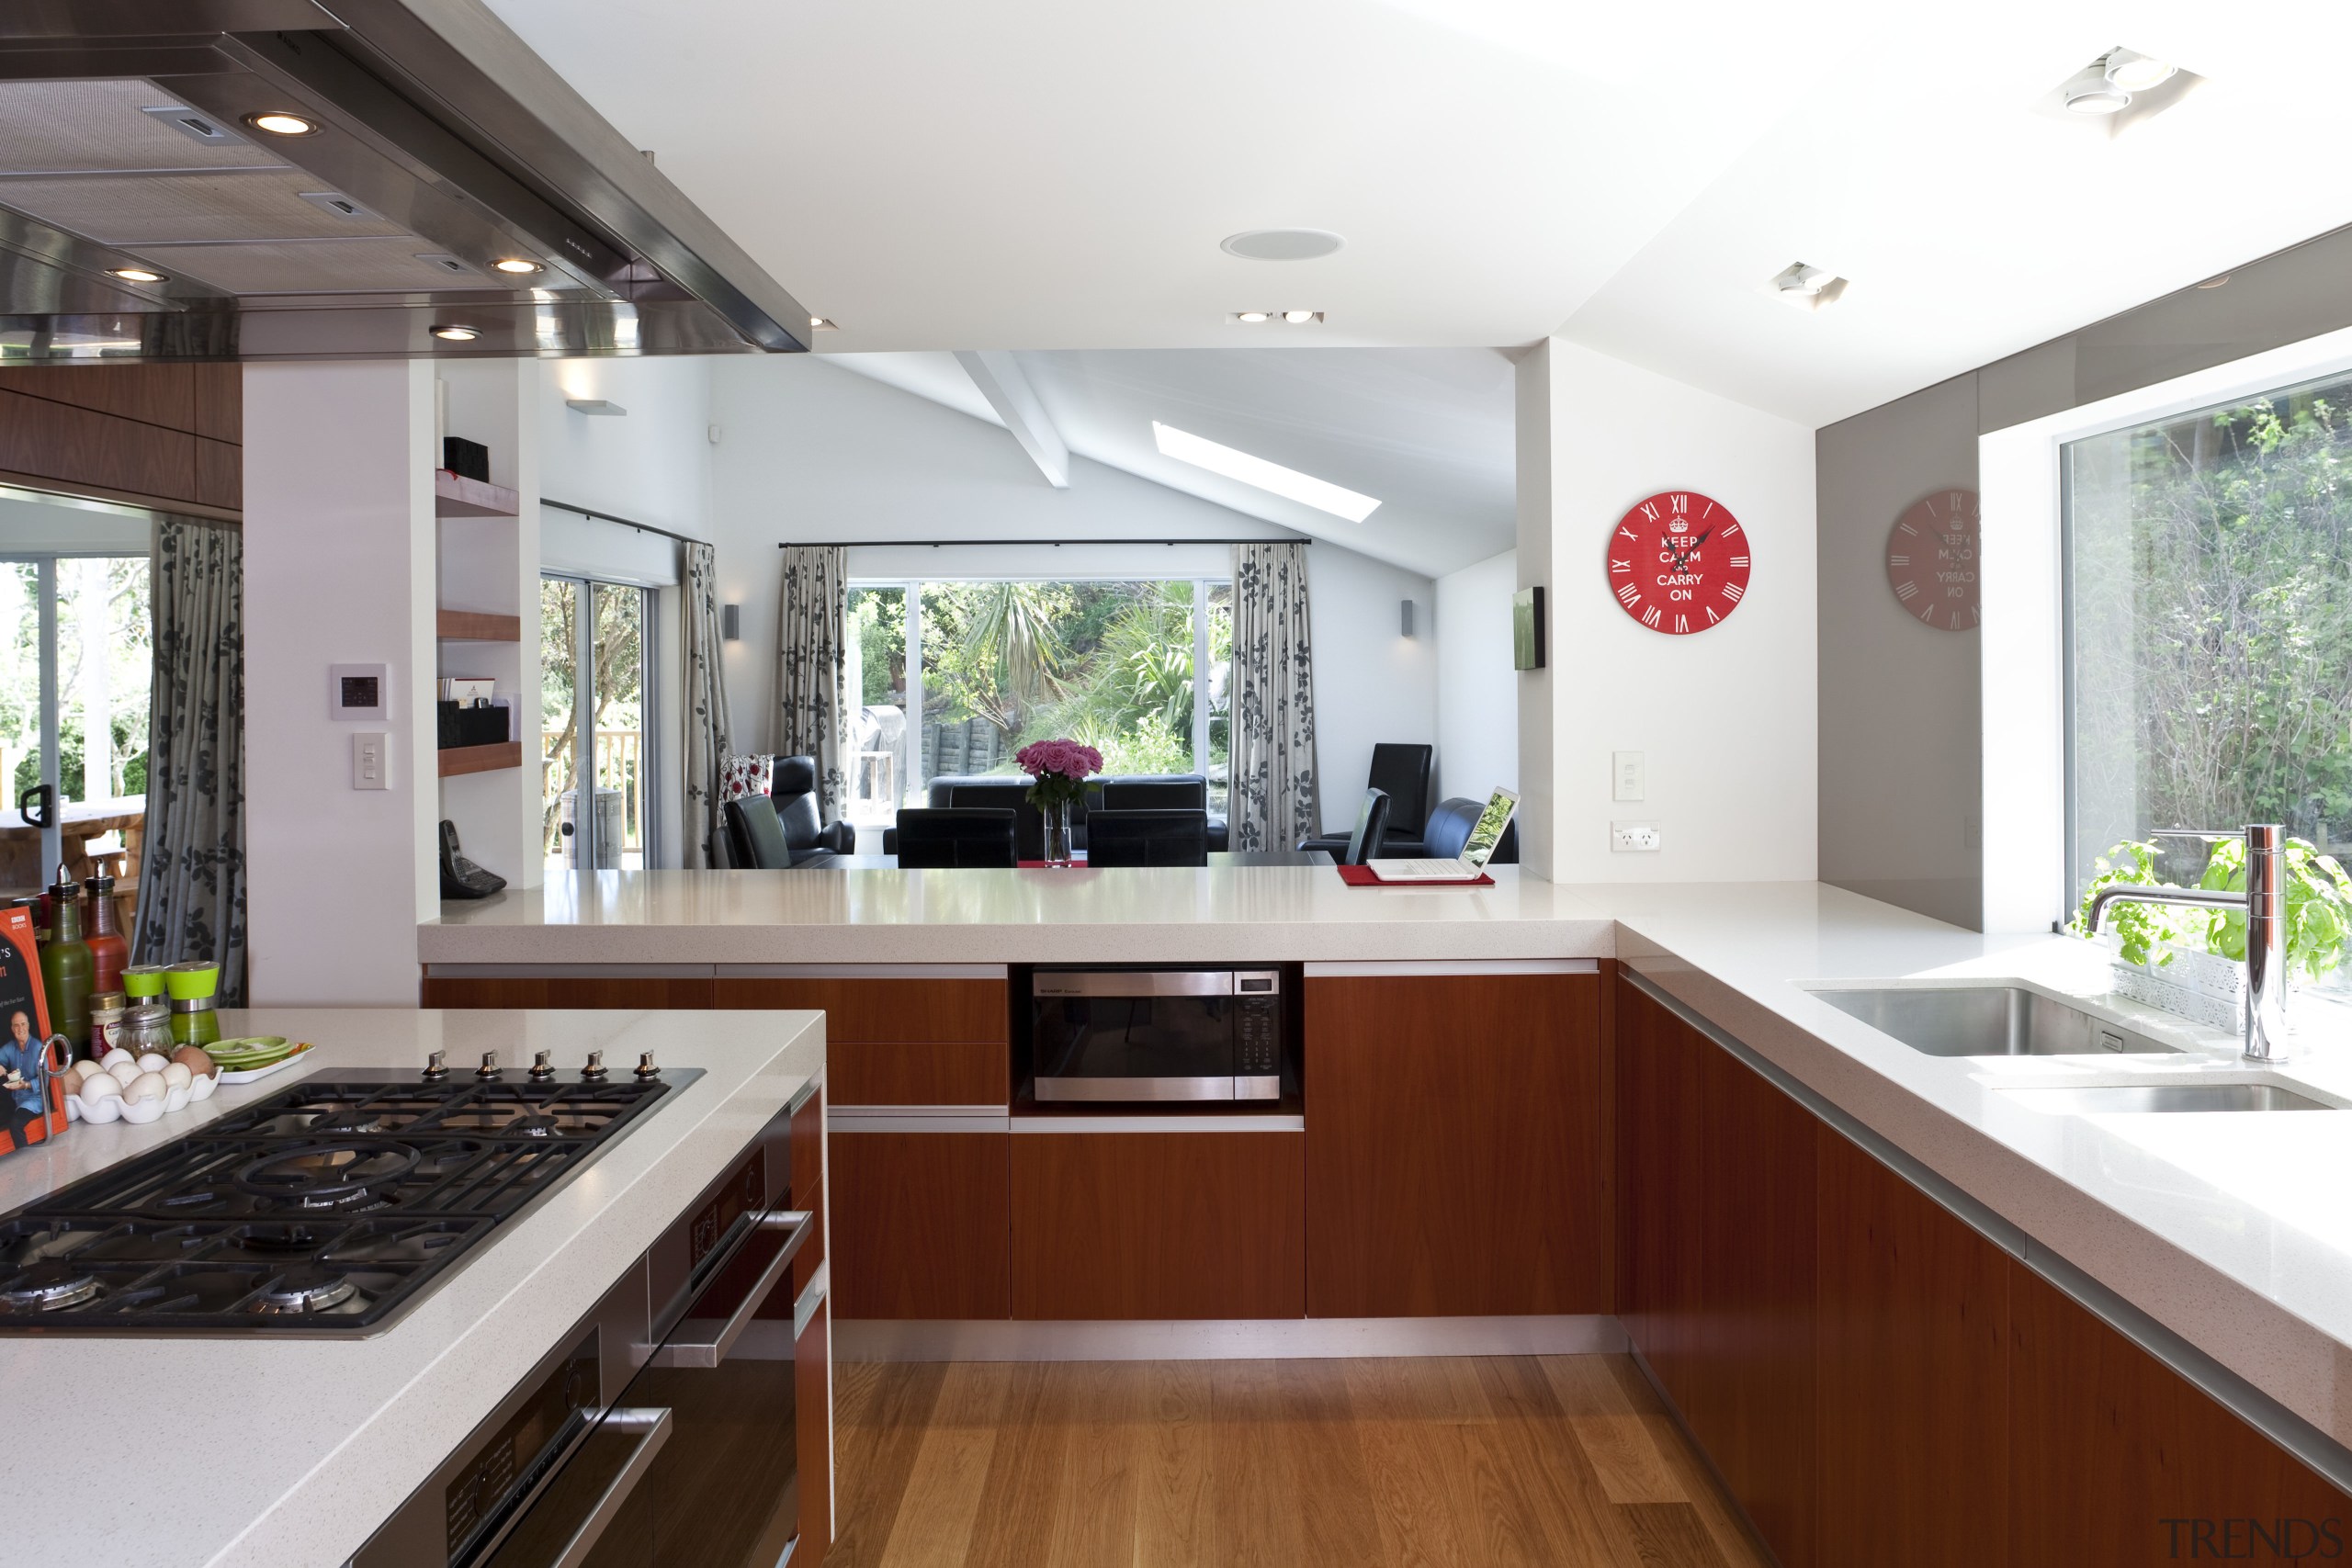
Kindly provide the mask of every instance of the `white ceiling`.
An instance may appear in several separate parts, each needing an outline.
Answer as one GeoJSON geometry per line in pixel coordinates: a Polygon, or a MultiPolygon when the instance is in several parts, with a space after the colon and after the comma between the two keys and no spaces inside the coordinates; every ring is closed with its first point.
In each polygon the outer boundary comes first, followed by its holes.
{"type": "MultiPolygon", "coordinates": [[[[1014,355],[1058,434],[1072,452],[1250,514],[1435,576],[1511,548],[1514,536],[1513,367],[1503,353],[1485,349],[1032,351],[1014,355]],[[1154,419],[1379,499],[1382,505],[1359,525],[1160,455],[1149,428],[1154,419]]],[[[830,355],[832,362],[992,423],[1001,423],[952,354],[909,352],[830,355]]]]}
{"type": "MultiPolygon", "coordinates": [[[[1554,333],[1809,425],[1831,422],[2352,220],[2352,185],[2327,173],[2352,6],[2293,0],[2251,14],[2206,0],[1977,0],[1940,6],[1816,0],[1795,9],[1723,0],[1629,7],[1559,0],[1188,0],[1184,5],[1030,0],[488,0],[786,287],[842,328],[820,340],[829,353],[1019,348],[1073,449],[1210,494],[1149,450],[1148,418],[1225,424],[1197,432],[1388,500],[1367,526],[1489,527],[1495,432],[1418,430],[1397,389],[1453,361],[1406,360],[1388,371],[1335,354],[1292,369],[1273,351],[1221,357],[1131,350],[1517,346],[1554,333]],[[2179,106],[2118,138],[2046,108],[2052,86],[2116,43],[2174,60],[2209,80],[2179,106]],[[1296,264],[1242,261],[1217,249],[1225,234],[1277,224],[1331,228],[1348,238],[1335,256],[1296,264]],[[1762,281],[1799,259],[1852,279],[1835,308],[1804,313],[1767,295],[1762,281]],[[1227,313],[1252,308],[1323,310],[1319,327],[1234,326],[1227,313]]],[[[964,397],[944,359],[900,367],[948,401],[964,397]]],[[[1441,424],[1478,397],[1422,399],[1441,424]]]]}

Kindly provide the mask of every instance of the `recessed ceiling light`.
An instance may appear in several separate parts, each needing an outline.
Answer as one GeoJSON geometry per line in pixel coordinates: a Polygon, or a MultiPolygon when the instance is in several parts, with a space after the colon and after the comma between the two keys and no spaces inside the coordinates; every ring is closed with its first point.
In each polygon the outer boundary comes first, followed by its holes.
{"type": "Polygon", "coordinates": [[[457,324],[434,325],[430,330],[433,336],[447,341],[463,343],[476,340],[480,334],[477,329],[457,324]]]}
{"type": "Polygon", "coordinates": [[[534,274],[543,270],[541,265],[525,258],[501,258],[493,263],[495,269],[503,273],[517,275],[534,274]]]}
{"type": "Polygon", "coordinates": [[[2147,91],[2163,84],[2177,73],[2177,68],[2168,62],[2120,48],[2109,51],[2106,59],[2104,76],[2109,83],[2127,95],[2147,91]]]}
{"type": "Polygon", "coordinates": [[[1241,322],[1253,324],[1264,322],[1270,319],[1271,313],[1263,310],[1247,310],[1237,313],[1236,320],[1241,322]]]}
{"type": "Polygon", "coordinates": [[[319,128],[307,117],[290,111],[272,110],[244,116],[244,123],[254,129],[276,136],[297,137],[311,135],[319,128]]]}
{"type": "Polygon", "coordinates": [[[109,269],[111,275],[128,281],[143,284],[158,284],[168,280],[168,275],[134,265],[109,269]]]}
{"type": "Polygon", "coordinates": [[[1154,421],[1152,426],[1158,448],[1161,454],[1359,524],[1381,504],[1380,501],[1257,457],[1154,421]]]}
{"type": "Polygon", "coordinates": [[[1804,309],[1815,310],[1836,302],[1849,287],[1848,281],[1826,268],[1799,262],[1792,264],[1769,280],[1767,287],[1784,301],[1804,309]]]}
{"type": "Polygon", "coordinates": [[[809,319],[810,328],[815,331],[838,331],[836,322],[829,319],[812,315],[809,319]]]}
{"type": "Polygon", "coordinates": [[[1285,261],[1314,259],[1331,254],[1340,249],[1345,242],[1338,233],[1312,229],[1272,229],[1245,231],[1230,235],[1221,242],[1221,248],[1230,254],[1246,259],[1285,261]]]}
{"type": "Polygon", "coordinates": [[[2224,274],[2197,283],[2194,287],[2199,289],[2212,289],[2225,286],[2230,280],[2230,275],[2224,274]]]}
{"type": "Polygon", "coordinates": [[[2068,112],[2080,115],[2100,117],[2117,114],[2130,106],[2132,95],[2109,80],[2101,62],[2094,62],[2067,82],[2062,92],[2064,105],[2068,112]]]}
{"type": "Polygon", "coordinates": [[[1285,310],[1283,318],[1285,322],[1291,324],[1303,324],[1312,322],[1317,319],[1319,313],[1310,310],[1285,310]]]}

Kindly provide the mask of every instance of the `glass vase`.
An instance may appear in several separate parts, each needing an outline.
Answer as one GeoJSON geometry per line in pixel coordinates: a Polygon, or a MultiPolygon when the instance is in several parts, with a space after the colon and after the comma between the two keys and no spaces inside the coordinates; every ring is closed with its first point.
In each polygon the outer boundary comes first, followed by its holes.
{"type": "Polygon", "coordinates": [[[1044,804],[1041,807],[1043,821],[1043,857],[1048,867],[1066,867],[1075,864],[1071,819],[1071,803],[1066,799],[1057,799],[1044,804]]]}

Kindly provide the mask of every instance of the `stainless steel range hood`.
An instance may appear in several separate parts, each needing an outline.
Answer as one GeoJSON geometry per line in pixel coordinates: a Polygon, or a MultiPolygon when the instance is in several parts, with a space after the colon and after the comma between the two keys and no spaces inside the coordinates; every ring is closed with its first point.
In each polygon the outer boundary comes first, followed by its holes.
{"type": "Polygon", "coordinates": [[[6,0],[0,4],[0,365],[47,361],[614,355],[806,350],[809,315],[478,0],[6,0]]]}

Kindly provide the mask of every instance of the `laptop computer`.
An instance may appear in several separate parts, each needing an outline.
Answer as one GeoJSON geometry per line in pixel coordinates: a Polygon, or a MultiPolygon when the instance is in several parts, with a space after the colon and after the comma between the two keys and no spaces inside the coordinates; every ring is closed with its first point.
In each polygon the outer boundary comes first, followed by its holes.
{"type": "Polygon", "coordinates": [[[1378,881],[1403,883],[1463,882],[1478,880],[1514,817],[1520,798],[1514,791],[1496,788],[1470,833],[1459,859],[1374,858],[1366,863],[1378,881]]]}

